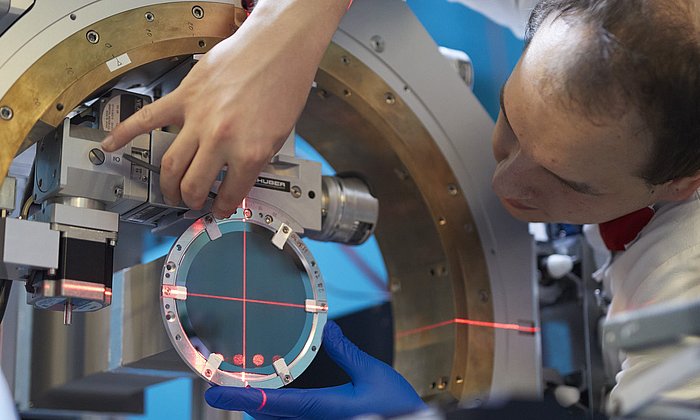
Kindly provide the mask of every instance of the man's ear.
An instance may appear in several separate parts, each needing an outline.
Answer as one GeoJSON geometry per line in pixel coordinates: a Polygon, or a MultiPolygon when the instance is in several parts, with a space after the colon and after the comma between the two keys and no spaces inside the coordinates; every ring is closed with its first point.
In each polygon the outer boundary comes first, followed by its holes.
{"type": "Polygon", "coordinates": [[[665,201],[681,201],[687,199],[700,188],[700,170],[693,175],[677,179],[670,181],[664,185],[665,193],[663,194],[665,201]]]}

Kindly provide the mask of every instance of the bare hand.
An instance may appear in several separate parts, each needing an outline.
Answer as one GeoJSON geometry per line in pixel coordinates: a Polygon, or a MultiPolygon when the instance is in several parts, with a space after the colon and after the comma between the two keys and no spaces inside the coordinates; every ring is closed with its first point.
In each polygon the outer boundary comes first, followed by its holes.
{"type": "Polygon", "coordinates": [[[201,209],[215,180],[225,165],[228,169],[212,209],[216,217],[223,218],[232,214],[253,185],[261,170],[281,147],[291,131],[302,110],[310,89],[317,66],[343,11],[343,7],[311,6],[317,16],[309,16],[309,4],[302,8],[299,1],[275,2],[262,2],[238,32],[214,47],[192,70],[178,88],[163,98],[145,107],[115,128],[101,146],[107,151],[114,151],[124,146],[135,137],[161,127],[172,125],[181,126],[181,131],[161,161],[161,188],[166,202],[173,205],[182,201],[191,209],[201,209]],[[318,21],[318,15],[338,18],[312,28],[312,34],[303,18],[318,21]]]}

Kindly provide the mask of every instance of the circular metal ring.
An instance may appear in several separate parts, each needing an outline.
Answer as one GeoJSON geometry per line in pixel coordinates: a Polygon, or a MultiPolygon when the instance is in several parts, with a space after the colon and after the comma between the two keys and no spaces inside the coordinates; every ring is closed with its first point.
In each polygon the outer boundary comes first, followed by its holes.
{"type": "Polygon", "coordinates": [[[229,219],[218,220],[208,215],[199,219],[178,238],[167,256],[162,273],[161,311],[168,336],[176,350],[189,367],[205,380],[219,385],[244,387],[277,388],[289,384],[309,366],[320,346],[328,309],[323,279],[317,263],[299,236],[291,230],[289,218],[278,210],[263,203],[249,201],[229,219]],[[226,273],[215,277],[210,273],[226,273]]]}

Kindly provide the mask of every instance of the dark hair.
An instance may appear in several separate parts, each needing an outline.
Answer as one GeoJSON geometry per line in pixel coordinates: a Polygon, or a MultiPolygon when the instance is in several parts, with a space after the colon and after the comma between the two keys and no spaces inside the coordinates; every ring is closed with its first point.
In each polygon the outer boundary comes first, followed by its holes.
{"type": "Polygon", "coordinates": [[[570,23],[585,24],[592,32],[592,36],[581,44],[583,48],[567,67],[564,86],[569,98],[589,115],[598,116],[609,115],[611,109],[623,111],[632,107],[641,118],[653,141],[649,162],[639,175],[653,186],[672,180],[693,175],[700,170],[700,20],[693,0],[543,0],[534,7],[526,31],[526,47],[530,43],[539,27],[547,18],[564,19],[570,23]]]}

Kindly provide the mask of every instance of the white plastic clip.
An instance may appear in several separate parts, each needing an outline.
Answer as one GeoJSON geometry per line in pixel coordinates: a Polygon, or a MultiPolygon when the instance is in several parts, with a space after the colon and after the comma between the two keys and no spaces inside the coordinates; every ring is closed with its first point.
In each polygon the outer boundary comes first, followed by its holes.
{"type": "Polygon", "coordinates": [[[292,233],[292,228],[285,224],[283,222],[273,237],[271,241],[278,249],[283,250],[285,244],[288,239],[292,233]]]}

